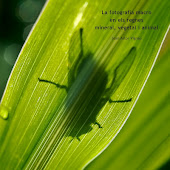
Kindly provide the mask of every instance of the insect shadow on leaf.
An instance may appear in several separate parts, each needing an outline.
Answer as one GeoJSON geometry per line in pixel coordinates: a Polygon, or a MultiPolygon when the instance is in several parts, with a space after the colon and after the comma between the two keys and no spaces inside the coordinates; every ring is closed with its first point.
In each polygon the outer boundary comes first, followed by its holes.
{"type": "Polygon", "coordinates": [[[131,102],[133,98],[129,98],[124,100],[114,100],[110,98],[115,92],[129,71],[134,61],[136,54],[136,48],[132,47],[127,55],[123,59],[119,64],[119,65],[112,70],[110,76],[108,74],[105,69],[103,65],[98,65],[94,58],[92,53],[88,52],[84,52],[83,47],[83,28],[79,29],[72,38],[70,43],[68,71],[68,86],[59,84],[46,79],[38,78],[39,82],[49,83],[56,86],[56,87],[61,89],[65,89],[67,93],[66,106],[68,110],[72,110],[69,116],[69,133],[66,135],[72,137],[71,141],[75,138],[80,141],[80,136],[84,134],[88,133],[93,129],[91,125],[94,124],[98,126],[98,128],[102,128],[102,126],[96,119],[98,114],[104,105],[108,102],[111,104],[114,103],[122,103],[131,102]],[[74,37],[79,37],[78,40],[74,37]]]}

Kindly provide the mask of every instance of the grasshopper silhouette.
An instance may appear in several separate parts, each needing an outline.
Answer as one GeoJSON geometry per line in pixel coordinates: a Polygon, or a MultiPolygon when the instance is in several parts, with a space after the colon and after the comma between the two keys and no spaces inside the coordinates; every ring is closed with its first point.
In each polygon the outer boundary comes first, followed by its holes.
{"type": "Polygon", "coordinates": [[[70,105],[75,104],[72,106],[73,114],[69,116],[71,121],[70,126],[71,130],[68,136],[71,136],[73,139],[76,138],[80,141],[80,136],[89,132],[92,130],[91,124],[96,124],[99,128],[103,127],[96,120],[97,115],[101,109],[107,102],[112,103],[122,103],[129,102],[133,99],[131,98],[123,100],[112,100],[111,97],[117,89],[127,74],[133,62],[136,55],[136,48],[132,47],[127,55],[114,70],[110,70],[111,74],[110,77],[105,70],[104,66],[99,66],[95,61],[91,53],[84,54],[83,47],[83,31],[82,27],[79,31],[80,40],[79,41],[80,43],[71,42],[70,50],[69,55],[69,65],[68,70],[69,68],[68,79],[68,86],[58,84],[49,80],[38,78],[39,82],[49,83],[56,86],[58,88],[65,89],[68,94],[68,101],[70,100],[75,101],[70,104],[66,103],[67,107],[71,107],[70,105]],[[74,46],[80,46],[80,51],[78,55],[74,54],[74,46]],[[73,91],[74,95],[69,94],[70,91],[73,91]]]}

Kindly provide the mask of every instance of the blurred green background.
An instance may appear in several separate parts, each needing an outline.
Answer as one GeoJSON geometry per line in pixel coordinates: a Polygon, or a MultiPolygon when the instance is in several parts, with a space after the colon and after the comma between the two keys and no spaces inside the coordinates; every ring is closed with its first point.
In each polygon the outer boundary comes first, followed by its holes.
{"type": "Polygon", "coordinates": [[[1,0],[0,3],[0,98],[2,97],[4,89],[6,85],[8,78],[16,60],[19,53],[29,33],[39,14],[46,0],[11,0],[5,1],[7,0],[1,0]]]}

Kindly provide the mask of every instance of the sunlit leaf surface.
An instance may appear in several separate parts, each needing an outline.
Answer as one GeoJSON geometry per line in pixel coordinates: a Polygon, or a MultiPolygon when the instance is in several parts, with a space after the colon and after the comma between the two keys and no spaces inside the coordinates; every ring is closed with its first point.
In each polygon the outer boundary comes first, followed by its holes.
{"type": "MultiPolygon", "coordinates": [[[[170,100],[169,91],[170,82],[168,70],[169,70],[169,58],[170,52],[169,48],[163,48],[164,51],[161,52],[158,60],[138,101],[127,122],[120,132],[116,138],[106,150],[94,161],[89,165],[88,165],[86,169],[117,169],[121,170],[126,169],[150,169],[152,170],[161,168],[161,166],[165,166],[165,169],[168,169],[166,163],[169,159],[170,153],[169,149],[170,143],[170,116],[169,112],[170,108],[169,104],[170,100]]],[[[166,47],[169,47],[170,41],[167,39],[166,47]]]]}

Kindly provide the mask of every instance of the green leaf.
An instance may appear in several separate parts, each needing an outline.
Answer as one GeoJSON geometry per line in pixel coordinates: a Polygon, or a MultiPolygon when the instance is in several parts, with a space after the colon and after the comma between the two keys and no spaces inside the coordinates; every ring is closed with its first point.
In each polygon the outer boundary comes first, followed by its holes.
{"type": "MultiPolygon", "coordinates": [[[[133,0],[127,2],[126,0],[101,2],[98,0],[90,1],[64,0],[49,0],[46,5],[33,30],[27,40],[21,52],[10,77],[3,97],[1,102],[0,113],[2,118],[9,118],[6,120],[0,120],[1,127],[0,130],[0,163],[2,169],[70,169],[81,168],[84,166],[106,148],[115,137],[127,119],[142,89],[155,61],[160,46],[169,24],[168,1],[141,1],[137,2],[133,0]],[[109,11],[111,8],[125,10],[130,9],[135,10],[152,10],[152,16],[146,15],[137,16],[125,15],[125,19],[130,18],[139,17],[144,19],[146,25],[159,25],[159,30],[133,30],[126,31],[117,29],[116,31],[107,30],[94,30],[95,26],[100,25],[109,25],[110,15],[102,16],[101,11],[104,9],[109,11]],[[111,36],[143,37],[140,41],[113,41],[111,36]]],[[[130,26],[134,24],[128,23],[115,23],[115,25],[130,26]]],[[[142,26],[145,23],[140,23],[136,25],[142,26]]],[[[114,18],[118,19],[119,15],[114,18]]]]}
{"type": "Polygon", "coordinates": [[[134,108],[129,119],[116,138],[106,150],[96,159],[92,163],[88,165],[86,169],[127,169],[159,169],[163,165],[169,160],[169,153],[170,138],[169,134],[170,130],[170,119],[169,112],[170,108],[169,103],[169,90],[170,82],[168,70],[169,70],[169,59],[170,51],[169,46],[170,42],[167,36],[167,42],[163,52],[159,54],[159,59],[156,64],[137,103],[134,108]]]}

